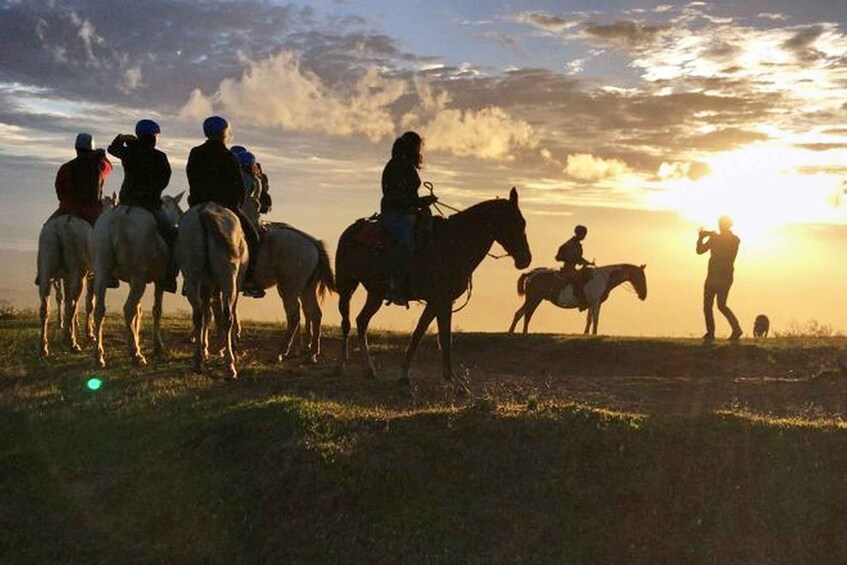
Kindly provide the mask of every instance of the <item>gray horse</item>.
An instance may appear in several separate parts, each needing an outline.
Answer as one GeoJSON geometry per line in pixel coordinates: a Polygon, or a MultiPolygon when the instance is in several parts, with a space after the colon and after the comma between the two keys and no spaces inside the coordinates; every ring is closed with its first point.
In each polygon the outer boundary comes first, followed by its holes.
{"type": "MultiPolygon", "coordinates": [[[[89,339],[93,338],[92,310],[93,306],[93,286],[90,279],[92,271],[91,243],[92,227],[87,221],[73,215],[67,214],[51,218],[43,225],[39,237],[37,263],[41,329],[40,342],[40,354],[44,357],[49,356],[48,331],[50,310],[49,299],[51,289],[55,290],[59,328],[63,329],[65,342],[71,351],[77,352],[81,351],[76,338],[78,302],[86,286],[86,333],[89,339]]],[[[113,208],[116,200],[114,195],[102,199],[103,210],[107,211],[113,208]]]]}
{"type": "MultiPolygon", "coordinates": [[[[129,293],[123,309],[128,340],[129,354],[136,365],[146,365],[146,360],[140,351],[139,336],[141,313],[140,301],[148,283],[154,283],[153,329],[154,355],[162,355],[164,351],[160,329],[163,293],[161,282],[166,275],[169,259],[168,247],[164,239],[159,235],[156,220],[152,213],[140,207],[120,205],[100,216],[94,226],[93,237],[94,284],[95,292],[94,327],[95,342],[94,355],[96,363],[101,367],[105,367],[105,362],[102,335],[102,325],[105,314],[105,296],[108,283],[114,277],[129,284],[129,293]]],[[[182,214],[179,204],[184,192],[174,197],[162,196],[163,208],[171,222],[176,223],[182,214]]]]}
{"type": "Polygon", "coordinates": [[[196,205],[189,209],[180,219],[177,253],[184,279],[185,293],[192,307],[195,350],[194,357],[194,370],[200,373],[204,361],[208,358],[208,328],[210,324],[212,297],[216,298],[221,305],[220,330],[222,334],[229,378],[237,378],[233,348],[233,337],[237,316],[238,291],[242,284],[249,256],[246,242],[237,216],[229,210],[215,203],[209,202],[196,205]]]}

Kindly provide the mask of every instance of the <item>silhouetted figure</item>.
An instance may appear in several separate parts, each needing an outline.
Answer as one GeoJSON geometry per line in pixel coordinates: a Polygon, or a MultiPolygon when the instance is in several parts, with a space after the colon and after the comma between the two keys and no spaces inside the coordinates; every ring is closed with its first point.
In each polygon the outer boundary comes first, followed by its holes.
{"type": "Polygon", "coordinates": [[[239,219],[249,251],[249,260],[242,291],[245,295],[258,298],[264,296],[264,292],[254,281],[253,276],[259,248],[259,237],[251,222],[246,218],[241,208],[245,199],[245,188],[237,156],[227,149],[225,143],[229,136],[229,124],[223,117],[213,116],[206,119],[203,124],[203,129],[207,139],[205,143],[192,149],[189,156],[186,169],[189,183],[189,193],[188,202],[190,206],[206,202],[214,202],[231,210],[239,219]]]}
{"type": "Polygon", "coordinates": [[[102,211],[102,187],[113,168],[103,149],[96,149],[92,136],[87,133],[79,133],[75,141],[76,158],[62,165],[59,170],[55,182],[55,188],[59,203],[59,207],[48,219],[65,214],[71,214],[79,217],[87,221],[93,226],[102,211]]]}
{"type": "Polygon", "coordinates": [[[765,338],[768,336],[770,323],[768,318],[765,314],[760,314],[755,318],[753,333],[755,338],[765,338]]]}
{"type": "MultiPolygon", "coordinates": [[[[581,243],[585,238],[587,234],[587,228],[582,225],[576,225],[574,232],[574,236],[560,246],[556,255],[555,260],[563,263],[559,275],[565,287],[569,284],[573,285],[574,293],[577,298],[583,306],[586,302],[584,291],[584,285],[585,279],[583,271],[587,266],[592,266],[595,264],[586,260],[583,256],[583,248],[581,243]],[[580,267],[579,271],[576,267],[580,267]]],[[[581,305],[580,310],[585,308],[581,305]]]]}
{"type": "Polygon", "coordinates": [[[737,341],[743,333],[736,317],[727,305],[727,298],[733,282],[734,264],[738,251],[740,240],[731,230],[732,220],[726,216],[722,216],[719,220],[719,232],[708,231],[700,229],[696,249],[697,254],[711,253],[706,281],[704,287],[704,313],[706,325],[706,333],[703,337],[704,341],[710,342],[714,340],[715,324],[713,313],[713,305],[716,297],[719,310],[726,318],[732,329],[730,340],[737,341]]]}
{"type": "Polygon", "coordinates": [[[162,208],[161,194],[170,182],[171,168],[166,154],[155,148],[161,131],[157,123],[148,119],[142,119],[136,124],[135,135],[123,134],[117,135],[108,148],[108,152],[122,161],[124,172],[124,178],[119,196],[119,204],[145,208],[153,214],[156,219],[159,233],[168,245],[170,255],[168,272],[162,284],[165,292],[175,292],[178,269],[174,249],[177,233],[177,227],[171,223],[162,208]]]}
{"type": "Polygon", "coordinates": [[[410,292],[409,267],[414,247],[415,222],[417,216],[430,205],[436,201],[436,197],[431,195],[420,197],[418,192],[421,182],[418,172],[423,162],[423,140],[416,132],[408,131],[394,141],[391,158],[384,168],[382,175],[382,193],[380,221],[392,237],[390,260],[390,279],[389,290],[386,298],[388,302],[400,305],[407,305],[410,292]]]}

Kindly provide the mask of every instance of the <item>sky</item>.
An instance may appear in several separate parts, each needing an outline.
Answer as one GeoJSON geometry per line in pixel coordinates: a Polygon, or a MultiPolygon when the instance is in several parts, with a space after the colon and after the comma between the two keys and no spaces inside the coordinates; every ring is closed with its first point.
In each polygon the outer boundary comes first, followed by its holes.
{"type": "MultiPolygon", "coordinates": [[[[101,147],[145,117],[162,125],[160,144],[175,170],[167,195],[187,190],[184,167],[189,148],[202,142],[201,121],[215,112],[233,124],[234,142],[250,147],[269,175],[275,206],[268,219],[290,222],[322,239],[333,254],[339,234],[350,223],[379,209],[379,178],[394,137],[411,128],[426,139],[426,163],[422,173],[444,201],[459,208],[518,189],[535,266],[553,266],[555,251],[579,222],[589,227],[585,256],[602,264],[625,262],[647,265],[648,300],[617,289],[601,312],[601,334],[699,336],[702,332],[701,296],[707,261],[693,252],[698,227],[714,228],[719,215],[729,213],[742,240],[730,302],[749,334],[756,314],[767,313],[777,331],[811,319],[847,331],[847,311],[838,307],[847,271],[841,246],[847,241],[847,203],[843,202],[847,163],[847,7],[841,0],[787,1],[647,2],[643,1],[507,2],[388,1],[244,2],[153,0],[142,2],[0,0],[0,210],[0,297],[19,307],[36,307],[35,248],[41,224],[56,206],[53,180],[60,164],[72,158],[75,133],[89,130],[101,147]]],[[[499,331],[507,328],[520,301],[514,290],[518,274],[510,261],[487,259],[476,273],[472,303],[455,318],[454,326],[466,330],[499,331]]],[[[536,313],[531,330],[578,333],[584,316],[546,304],[536,313]]],[[[277,296],[241,301],[244,317],[273,320],[284,317],[277,296]]],[[[421,308],[382,310],[373,321],[377,327],[410,330],[421,308]]],[[[324,307],[328,323],[338,323],[336,300],[330,297],[324,307]]],[[[165,306],[172,311],[189,309],[183,298],[169,296],[165,306]]],[[[123,173],[118,165],[105,188],[118,191],[123,173]]],[[[123,294],[110,295],[108,309],[117,312],[123,294]]],[[[729,333],[719,316],[719,333],[729,333]]]]}

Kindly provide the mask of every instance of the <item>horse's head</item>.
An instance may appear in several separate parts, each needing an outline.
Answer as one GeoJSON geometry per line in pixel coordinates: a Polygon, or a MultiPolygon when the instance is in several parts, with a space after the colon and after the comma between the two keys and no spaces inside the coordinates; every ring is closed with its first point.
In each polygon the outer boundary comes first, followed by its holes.
{"type": "Polygon", "coordinates": [[[645,270],[647,265],[634,266],[636,265],[630,265],[628,270],[627,277],[630,282],[633,286],[640,300],[645,300],[647,296],[647,288],[645,270]]]}
{"type": "Polygon", "coordinates": [[[173,197],[166,195],[162,195],[162,208],[169,220],[173,224],[177,224],[184,213],[179,204],[185,193],[184,191],[173,197]]]}
{"type": "Polygon", "coordinates": [[[508,201],[498,201],[497,210],[491,224],[495,239],[513,258],[517,269],[526,269],[530,264],[532,258],[526,235],[526,222],[521,213],[518,203],[518,196],[517,189],[512,187],[508,201]]]}

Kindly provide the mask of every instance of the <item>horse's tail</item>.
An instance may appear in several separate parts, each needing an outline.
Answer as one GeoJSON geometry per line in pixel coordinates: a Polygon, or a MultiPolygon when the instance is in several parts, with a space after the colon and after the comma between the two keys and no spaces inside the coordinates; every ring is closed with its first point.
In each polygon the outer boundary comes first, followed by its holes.
{"type": "Polygon", "coordinates": [[[337,288],[333,271],[328,253],[323,242],[315,239],[314,243],[317,249],[319,256],[319,260],[312,277],[317,283],[318,295],[322,301],[327,291],[331,293],[337,293],[337,288]]]}
{"type": "Polygon", "coordinates": [[[517,292],[519,296],[524,296],[526,291],[526,285],[529,279],[529,273],[522,273],[518,279],[517,284],[517,292]]]}

